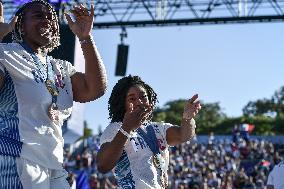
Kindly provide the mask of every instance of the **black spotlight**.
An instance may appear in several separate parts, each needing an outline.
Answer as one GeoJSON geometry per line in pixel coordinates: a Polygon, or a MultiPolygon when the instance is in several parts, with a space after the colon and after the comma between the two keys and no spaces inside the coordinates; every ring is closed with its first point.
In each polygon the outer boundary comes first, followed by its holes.
{"type": "Polygon", "coordinates": [[[116,66],[115,75],[118,76],[125,76],[126,72],[127,64],[128,54],[129,46],[124,44],[120,44],[118,45],[117,56],[116,66]]]}
{"type": "Polygon", "coordinates": [[[125,44],[124,43],[124,38],[128,37],[127,36],[127,33],[125,27],[122,27],[122,32],[120,34],[121,43],[118,45],[117,54],[116,68],[115,72],[115,76],[125,76],[126,72],[128,56],[129,46],[125,44]]]}

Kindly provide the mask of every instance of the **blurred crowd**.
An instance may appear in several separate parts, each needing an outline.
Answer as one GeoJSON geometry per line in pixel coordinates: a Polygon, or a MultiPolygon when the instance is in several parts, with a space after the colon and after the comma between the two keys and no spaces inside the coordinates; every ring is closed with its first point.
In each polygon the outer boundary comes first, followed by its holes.
{"type": "MultiPolygon", "coordinates": [[[[90,189],[109,189],[116,188],[116,182],[113,173],[111,172],[104,174],[98,172],[96,163],[96,159],[97,153],[99,149],[99,136],[93,136],[82,142],[82,145],[73,150],[69,148],[65,148],[64,157],[64,165],[65,169],[69,172],[70,178],[70,183],[79,182],[76,178],[83,171],[87,177],[87,181],[90,189]]],[[[81,188],[78,185],[77,188],[81,188]]]]}
{"type": "Polygon", "coordinates": [[[265,187],[268,175],[273,166],[281,161],[283,156],[279,154],[278,148],[283,148],[282,145],[274,145],[270,142],[266,141],[257,141],[259,140],[247,141],[243,140],[239,143],[225,140],[226,141],[209,141],[208,144],[190,143],[171,148],[170,165],[169,175],[170,177],[170,188],[177,189],[190,188],[199,189],[264,189],[265,187]]]}
{"type": "MultiPolygon", "coordinates": [[[[168,173],[169,175],[169,188],[174,189],[265,189],[268,175],[274,165],[278,163],[283,159],[284,149],[283,144],[274,144],[268,141],[260,140],[250,140],[233,134],[232,138],[217,140],[211,132],[207,142],[201,144],[196,140],[191,141],[175,147],[170,147],[170,164],[168,173]]],[[[109,189],[116,188],[116,182],[113,173],[102,174],[97,171],[96,160],[96,155],[99,148],[99,136],[90,137],[91,142],[80,151],[71,151],[67,148],[65,152],[65,157],[64,166],[74,180],[81,170],[87,174],[87,181],[91,189],[104,188],[109,189]]]]}

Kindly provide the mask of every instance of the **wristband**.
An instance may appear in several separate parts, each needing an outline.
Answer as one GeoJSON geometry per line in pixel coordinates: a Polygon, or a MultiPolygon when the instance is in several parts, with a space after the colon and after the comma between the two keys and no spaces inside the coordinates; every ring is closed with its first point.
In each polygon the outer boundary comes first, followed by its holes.
{"type": "Polygon", "coordinates": [[[79,41],[81,45],[89,43],[92,43],[93,41],[91,36],[90,38],[82,40],[79,41]]]}
{"type": "Polygon", "coordinates": [[[196,123],[194,119],[193,118],[189,119],[187,119],[183,117],[183,119],[185,122],[189,122],[190,126],[192,126],[195,130],[196,126],[196,123]]]}
{"type": "Polygon", "coordinates": [[[128,138],[132,137],[130,136],[132,135],[127,132],[121,127],[120,126],[119,130],[122,134],[128,138]]]}

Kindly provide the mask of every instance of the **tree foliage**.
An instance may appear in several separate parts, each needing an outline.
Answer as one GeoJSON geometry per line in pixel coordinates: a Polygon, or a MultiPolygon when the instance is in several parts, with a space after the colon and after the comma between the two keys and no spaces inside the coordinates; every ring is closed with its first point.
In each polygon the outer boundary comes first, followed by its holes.
{"type": "Polygon", "coordinates": [[[272,97],[268,99],[266,98],[248,102],[248,104],[243,108],[243,112],[244,116],[250,116],[269,115],[273,115],[280,116],[280,115],[284,110],[284,87],[282,87],[277,91],[276,91],[272,97]]]}
{"type": "MultiPolygon", "coordinates": [[[[196,117],[195,119],[198,124],[198,129],[196,130],[200,133],[204,133],[205,134],[206,132],[214,130],[216,126],[222,122],[226,117],[226,115],[222,112],[221,108],[218,103],[202,103],[202,109],[196,117]]],[[[163,108],[159,108],[154,111],[153,121],[162,121],[170,123],[177,125],[180,125],[183,111],[186,100],[182,99],[178,99],[180,100],[176,100],[168,102],[163,108]]]]}
{"type": "MultiPolygon", "coordinates": [[[[220,103],[202,103],[202,109],[198,114],[195,119],[197,123],[197,132],[200,134],[207,134],[213,132],[216,134],[231,134],[232,129],[234,125],[239,124],[246,123],[255,125],[255,130],[254,128],[253,134],[261,135],[262,134],[269,135],[284,134],[284,86],[278,90],[269,98],[259,99],[255,101],[251,101],[246,104],[243,109],[243,115],[239,117],[235,117],[231,118],[226,116],[219,104],[220,103]]],[[[162,121],[170,123],[177,125],[180,125],[182,117],[183,108],[186,101],[185,99],[180,99],[167,102],[163,107],[157,108],[154,112],[153,121],[162,121]]]]}

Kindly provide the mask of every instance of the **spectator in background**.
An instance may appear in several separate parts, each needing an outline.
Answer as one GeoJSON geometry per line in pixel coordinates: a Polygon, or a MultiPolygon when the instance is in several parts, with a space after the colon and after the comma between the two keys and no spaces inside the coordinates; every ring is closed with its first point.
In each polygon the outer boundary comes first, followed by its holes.
{"type": "Polygon", "coordinates": [[[89,183],[90,185],[90,189],[100,189],[101,187],[100,186],[100,182],[99,182],[97,174],[92,174],[90,177],[89,183]]]}
{"type": "Polygon", "coordinates": [[[71,188],[72,189],[76,189],[76,177],[74,173],[69,173],[67,179],[66,179],[68,182],[71,188]]]}
{"type": "Polygon", "coordinates": [[[246,124],[242,124],[241,127],[240,131],[240,135],[242,138],[243,139],[246,141],[249,141],[250,137],[249,133],[247,129],[246,124]]]}
{"type": "Polygon", "coordinates": [[[239,125],[235,124],[232,130],[232,141],[236,143],[238,142],[240,136],[240,132],[239,125]]]}
{"type": "Polygon", "coordinates": [[[208,144],[210,145],[214,145],[215,135],[214,137],[214,132],[210,132],[208,139],[208,144]]]}

